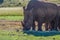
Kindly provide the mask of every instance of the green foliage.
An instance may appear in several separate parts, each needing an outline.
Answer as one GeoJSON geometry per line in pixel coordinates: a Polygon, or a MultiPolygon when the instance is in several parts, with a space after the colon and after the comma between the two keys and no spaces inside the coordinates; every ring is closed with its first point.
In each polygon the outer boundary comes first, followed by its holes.
{"type": "Polygon", "coordinates": [[[22,6],[27,6],[27,5],[30,0],[23,0],[21,3],[22,6]]]}
{"type": "Polygon", "coordinates": [[[29,0],[23,0],[25,1],[21,0],[4,0],[4,1],[1,5],[0,3],[0,7],[14,7],[19,6],[17,7],[24,6],[28,3],[29,0]]]}
{"type": "MultiPolygon", "coordinates": [[[[1,5],[0,3],[0,7],[13,7],[20,6],[18,7],[22,6],[26,6],[30,0],[4,0],[4,1],[1,5]]],[[[53,3],[60,3],[60,0],[46,0],[53,3]]]]}

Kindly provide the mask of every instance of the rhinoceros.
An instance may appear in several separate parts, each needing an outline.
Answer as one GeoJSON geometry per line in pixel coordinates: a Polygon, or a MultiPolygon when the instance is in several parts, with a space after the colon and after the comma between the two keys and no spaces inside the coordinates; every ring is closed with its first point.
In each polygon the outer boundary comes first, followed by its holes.
{"type": "MultiPolygon", "coordinates": [[[[50,27],[52,27],[51,30],[52,30],[54,26],[54,30],[57,30],[58,20],[58,6],[57,5],[53,3],[49,3],[37,1],[30,1],[27,6],[25,9],[25,7],[23,8],[24,12],[24,23],[22,23],[23,25],[23,30],[30,30],[32,26],[32,30],[35,30],[35,21],[39,22],[38,23],[38,31],[42,31],[42,26],[41,28],[42,24],[42,23],[46,23],[47,26],[50,22],[52,24],[54,25],[50,27]]],[[[48,29],[46,25],[46,31],[48,29]]]]}

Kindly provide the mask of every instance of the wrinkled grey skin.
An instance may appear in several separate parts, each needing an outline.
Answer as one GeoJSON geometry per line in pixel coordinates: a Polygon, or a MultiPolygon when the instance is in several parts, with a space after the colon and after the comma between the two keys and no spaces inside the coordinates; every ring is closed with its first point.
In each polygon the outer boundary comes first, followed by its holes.
{"type": "Polygon", "coordinates": [[[60,6],[58,6],[59,14],[59,18],[58,27],[60,31],[60,6]]]}
{"type": "Polygon", "coordinates": [[[57,30],[58,20],[58,12],[57,5],[52,3],[46,3],[38,1],[32,1],[34,2],[30,1],[29,4],[28,3],[26,10],[24,7],[24,17],[23,30],[30,30],[31,26],[33,31],[34,29],[35,31],[35,21],[39,22],[38,23],[38,31],[42,31],[42,26],[41,28],[42,24],[42,23],[46,23],[47,24],[46,27],[46,31],[48,28],[47,27],[48,23],[50,23],[54,24],[52,28],[50,29],[52,30],[54,26],[54,30],[57,30]],[[55,23],[52,22],[53,20],[54,22],[55,23]]]}
{"type": "Polygon", "coordinates": [[[23,30],[27,30],[27,31],[31,29],[33,22],[33,16],[31,12],[32,11],[28,11],[24,8],[23,7],[24,11],[24,18],[23,22],[21,22],[23,26],[23,30]]]}

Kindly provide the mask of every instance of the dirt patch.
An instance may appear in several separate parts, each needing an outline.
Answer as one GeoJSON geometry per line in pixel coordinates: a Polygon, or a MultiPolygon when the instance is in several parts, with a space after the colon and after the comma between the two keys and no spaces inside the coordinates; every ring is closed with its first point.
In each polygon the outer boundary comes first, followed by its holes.
{"type": "Polygon", "coordinates": [[[10,21],[4,20],[0,20],[0,30],[11,30],[22,29],[21,21],[10,21]]]}
{"type": "MultiPolygon", "coordinates": [[[[12,21],[4,20],[0,20],[0,30],[8,30],[12,31],[13,30],[22,30],[23,28],[21,22],[22,21],[12,21]]],[[[36,22],[35,21],[36,26],[35,24],[36,28],[36,31],[38,29],[37,25],[38,27],[38,23],[36,22]]],[[[45,30],[45,26],[44,28],[45,25],[42,25],[43,32],[45,30]]]]}

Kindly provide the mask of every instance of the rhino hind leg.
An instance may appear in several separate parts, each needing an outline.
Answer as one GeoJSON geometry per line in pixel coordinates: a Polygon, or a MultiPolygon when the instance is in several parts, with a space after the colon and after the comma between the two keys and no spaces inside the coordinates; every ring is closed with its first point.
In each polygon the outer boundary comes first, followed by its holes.
{"type": "Polygon", "coordinates": [[[45,31],[48,31],[49,30],[48,27],[49,24],[47,23],[45,23],[45,31]]]}
{"type": "Polygon", "coordinates": [[[42,22],[38,22],[38,31],[42,31],[42,22]]]}
{"type": "Polygon", "coordinates": [[[36,31],[35,30],[35,21],[32,26],[32,30],[36,31]]]}

